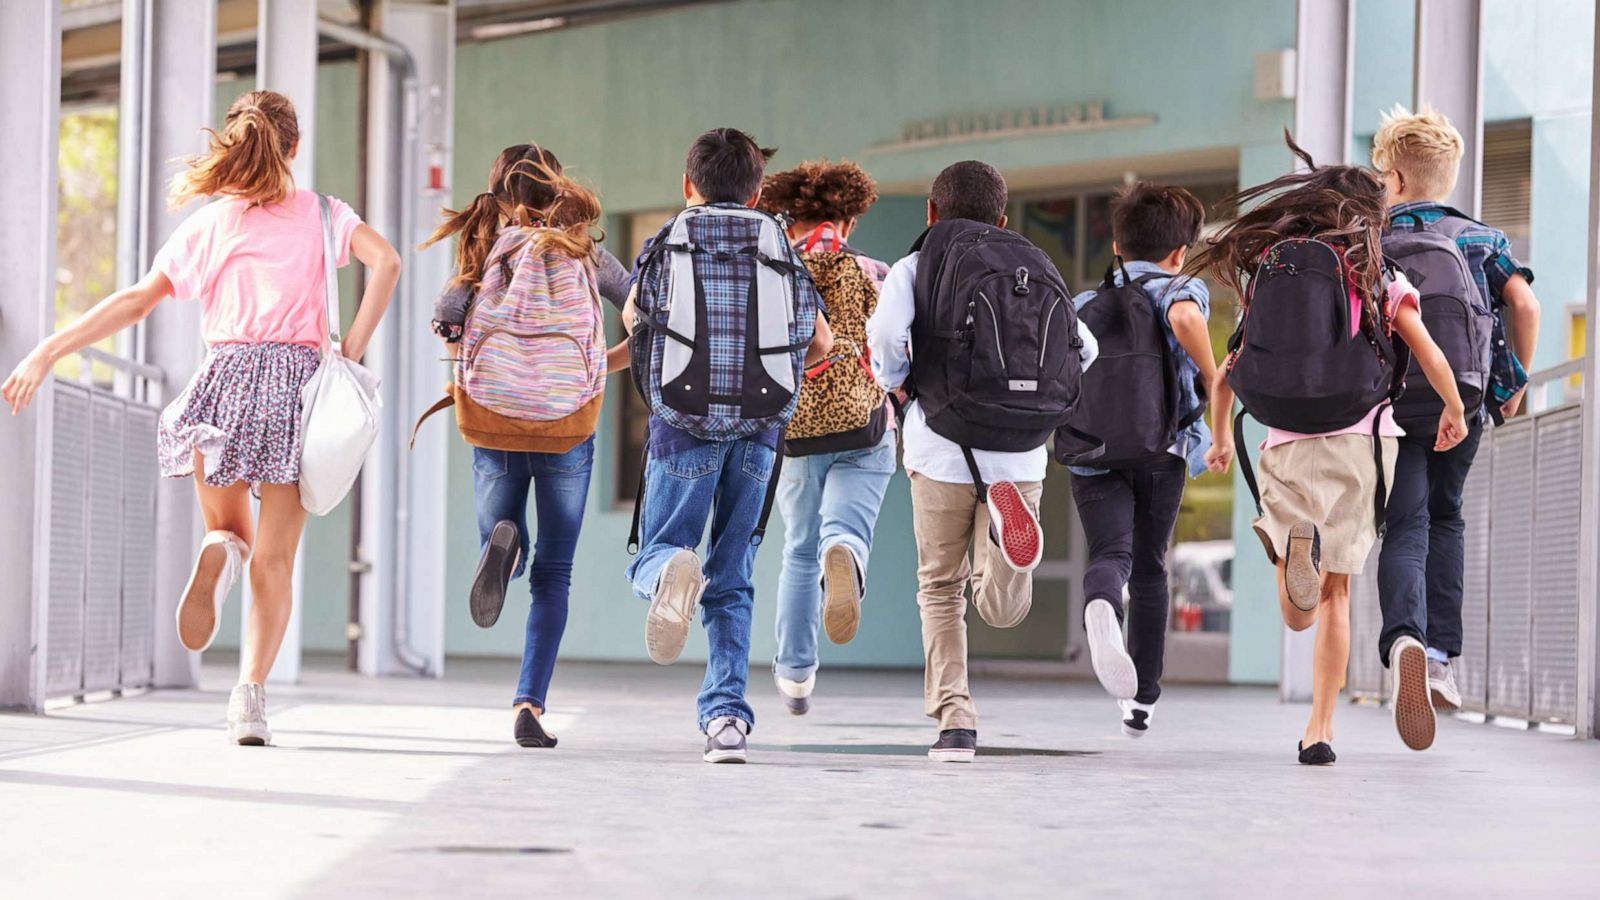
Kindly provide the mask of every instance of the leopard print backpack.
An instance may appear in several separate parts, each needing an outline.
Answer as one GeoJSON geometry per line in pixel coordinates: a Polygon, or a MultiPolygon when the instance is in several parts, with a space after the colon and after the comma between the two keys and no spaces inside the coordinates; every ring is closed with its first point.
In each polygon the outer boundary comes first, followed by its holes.
{"type": "Polygon", "coordinates": [[[795,414],[784,434],[785,453],[791,457],[868,448],[879,443],[887,426],[885,393],[872,376],[867,350],[866,323],[876,306],[879,291],[877,282],[866,270],[859,255],[843,246],[832,224],[824,224],[810,234],[802,245],[802,259],[821,295],[835,338],[831,356],[807,369],[795,414]]]}

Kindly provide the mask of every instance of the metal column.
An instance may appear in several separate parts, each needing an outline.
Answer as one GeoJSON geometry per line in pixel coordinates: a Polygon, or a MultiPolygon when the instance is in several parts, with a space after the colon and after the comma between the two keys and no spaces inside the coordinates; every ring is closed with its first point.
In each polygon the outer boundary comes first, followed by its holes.
{"type": "MultiPolygon", "coordinates": [[[[1600,665],[1596,665],[1600,647],[1600,389],[1600,358],[1595,323],[1600,322],[1600,102],[1600,68],[1595,69],[1592,83],[1590,167],[1589,171],[1588,268],[1585,314],[1590,327],[1586,329],[1583,365],[1581,506],[1580,512],[1578,640],[1575,732],[1581,738],[1596,738],[1600,709],[1600,665]]],[[[1600,60],[1600,18],[1595,25],[1595,58],[1600,60]]]]}
{"type": "MultiPolygon", "coordinates": [[[[1299,0],[1297,11],[1296,69],[1294,138],[1319,164],[1344,163],[1348,157],[1351,140],[1352,116],[1354,29],[1354,0],[1299,0]]],[[[1280,700],[1302,702],[1311,700],[1316,625],[1298,633],[1284,627],[1280,675],[1280,700]]],[[[1367,649],[1352,646],[1352,653],[1367,649]]]]}
{"type": "Polygon", "coordinates": [[[1447,116],[1464,138],[1465,150],[1456,187],[1448,199],[1451,205],[1475,217],[1480,211],[1483,122],[1482,107],[1481,0],[1416,0],[1413,109],[1430,106],[1447,116]]]}
{"type": "MultiPolygon", "coordinates": [[[[42,339],[54,331],[60,47],[60,13],[58,0],[26,0],[0,4],[0,58],[7,60],[7,74],[0,82],[0,130],[10,137],[0,143],[0,195],[6,198],[6,212],[0,216],[0,275],[9,289],[0,293],[0,379],[42,339]]],[[[44,681],[41,670],[46,638],[44,598],[47,592],[49,536],[49,453],[53,396],[47,380],[28,411],[0,427],[0,454],[15,476],[6,491],[7,502],[0,507],[0,707],[42,709],[44,681]]]]}
{"type": "MultiPolygon", "coordinates": [[[[170,212],[165,201],[165,186],[176,165],[171,161],[203,151],[206,144],[201,128],[213,124],[217,24],[215,0],[149,0],[146,10],[146,91],[143,106],[147,114],[146,141],[142,154],[140,270],[144,270],[177,225],[198,203],[170,212]]],[[[174,628],[160,626],[173,621],[176,605],[193,566],[202,526],[192,484],[183,481],[162,478],[157,497],[155,676],[157,686],[182,687],[197,683],[199,657],[180,646],[174,628]]],[[[164,399],[175,397],[196,371],[203,354],[199,310],[194,305],[168,302],[160,305],[145,322],[146,361],[165,371],[164,399]]]]}
{"type": "MultiPolygon", "coordinates": [[[[314,189],[315,125],[318,52],[318,21],[316,0],[260,0],[257,37],[257,88],[282,93],[294,103],[299,129],[299,144],[291,168],[297,188],[314,189]]],[[[273,683],[294,683],[299,679],[302,657],[302,609],[305,601],[303,564],[304,542],[303,537],[293,572],[292,605],[286,633],[268,680],[273,683]]],[[[247,578],[242,590],[241,647],[248,627],[248,613],[252,598],[247,578]]]]}
{"type": "Polygon", "coordinates": [[[369,348],[367,363],[383,376],[384,427],[362,476],[362,561],[370,564],[362,577],[359,664],[362,673],[441,675],[443,665],[444,544],[436,539],[445,517],[445,444],[442,434],[424,432],[413,451],[407,451],[406,424],[447,378],[433,341],[418,316],[418,298],[442,286],[450,258],[448,247],[420,253],[413,248],[428,234],[420,212],[431,215],[447,196],[443,183],[430,177],[435,161],[446,173],[454,59],[454,4],[450,2],[385,2],[379,3],[372,22],[381,39],[325,23],[324,34],[371,50],[388,64],[374,67],[370,87],[369,223],[393,243],[404,258],[405,270],[390,310],[369,348]]]}

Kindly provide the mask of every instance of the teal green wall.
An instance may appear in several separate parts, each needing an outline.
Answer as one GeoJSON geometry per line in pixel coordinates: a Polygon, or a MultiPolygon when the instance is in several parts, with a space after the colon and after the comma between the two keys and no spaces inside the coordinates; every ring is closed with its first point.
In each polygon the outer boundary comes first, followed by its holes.
{"type": "MultiPolygon", "coordinates": [[[[481,189],[492,156],[509,143],[535,139],[554,150],[572,171],[595,185],[612,214],[679,205],[683,153],[696,133],[716,125],[735,125],[780,148],[778,168],[817,156],[854,158],[885,185],[925,185],[946,163],[982,157],[1005,171],[1209,148],[1237,149],[1242,183],[1269,177],[1289,165],[1278,135],[1293,114],[1290,102],[1257,102],[1252,95],[1253,56],[1294,45],[1293,0],[1237,0],[1224,4],[1066,0],[871,0],[750,0],[459,48],[453,190],[459,203],[481,189]],[[869,146],[894,138],[906,120],[991,109],[1104,99],[1110,116],[1156,114],[1150,127],[959,144],[911,152],[875,153],[869,146]]],[[[596,466],[562,654],[568,658],[643,659],[643,611],[622,576],[628,510],[617,506],[615,403],[598,435],[596,466]]],[[[823,664],[921,665],[907,484],[902,473],[892,484],[878,528],[864,625],[852,645],[822,648],[823,664]]],[[[524,600],[511,602],[501,624],[488,632],[472,627],[460,601],[477,557],[468,447],[453,438],[447,527],[449,606],[446,646],[451,653],[518,654],[524,600]]],[[[861,224],[855,242],[864,250],[892,261],[923,227],[922,196],[886,196],[861,224]]],[[[783,538],[778,525],[758,557],[754,660],[772,656],[772,598],[783,538]]],[[[704,641],[697,631],[686,657],[703,658],[704,641]]],[[[1276,633],[1250,636],[1276,652],[1276,633]]],[[[623,376],[612,380],[613,391],[632,390],[623,376]]]]}

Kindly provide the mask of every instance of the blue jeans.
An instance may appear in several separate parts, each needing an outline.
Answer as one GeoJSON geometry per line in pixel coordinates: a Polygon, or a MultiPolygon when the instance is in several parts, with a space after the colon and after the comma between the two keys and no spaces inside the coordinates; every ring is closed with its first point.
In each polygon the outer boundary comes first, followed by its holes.
{"type": "Polygon", "coordinates": [[[1392,486],[1385,508],[1387,529],[1379,555],[1378,580],[1382,622],[1378,653],[1387,667],[1390,649],[1397,638],[1408,635],[1451,658],[1461,655],[1463,635],[1462,610],[1465,571],[1464,522],[1461,511],[1464,484],[1476,454],[1484,426],[1481,417],[1470,423],[1467,437],[1450,451],[1434,452],[1432,434],[1408,435],[1399,439],[1392,486]]]}
{"type": "Polygon", "coordinates": [[[895,433],[890,430],[875,447],[786,459],[777,493],[777,506],[784,520],[786,541],[777,597],[776,637],[779,649],[773,665],[779,677],[804,682],[818,666],[818,637],[822,603],[820,555],[838,543],[848,547],[865,570],[871,547],[874,527],[890,479],[896,469],[895,433]]]}
{"type": "Polygon", "coordinates": [[[626,571],[637,596],[648,601],[653,596],[663,564],[679,549],[697,550],[705,534],[708,518],[711,524],[710,541],[702,569],[707,584],[701,603],[709,650],[706,673],[697,702],[698,720],[702,731],[711,719],[730,715],[752,725],[755,717],[746,699],[753,601],[753,566],[756,548],[751,539],[763,505],[775,455],[773,449],[750,439],[722,442],[709,442],[647,461],[640,536],[641,549],[626,571]]]}
{"type": "Polygon", "coordinates": [[[562,454],[473,449],[473,464],[475,503],[481,550],[496,522],[509,519],[517,527],[521,552],[513,579],[530,570],[531,603],[527,620],[523,661],[514,704],[527,702],[543,710],[567,616],[573,562],[583,518],[593,460],[593,438],[562,454]],[[526,516],[530,484],[534,495],[537,530],[529,565],[529,529],[526,516]]]}

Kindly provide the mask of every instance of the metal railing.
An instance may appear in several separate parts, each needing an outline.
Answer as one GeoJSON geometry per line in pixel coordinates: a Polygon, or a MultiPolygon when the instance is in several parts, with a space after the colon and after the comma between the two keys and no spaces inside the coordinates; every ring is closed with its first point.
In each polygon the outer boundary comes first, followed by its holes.
{"type": "MultiPolygon", "coordinates": [[[[1581,358],[1531,375],[1526,414],[1485,431],[1464,489],[1465,559],[1462,653],[1456,665],[1465,711],[1532,722],[1573,723],[1577,720],[1579,536],[1582,413],[1581,358]]],[[[1360,575],[1352,581],[1351,656],[1347,687],[1358,698],[1388,698],[1390,679],[1376,652],[1381,623],[1377,584],[1377,547],[1360,575]]]]}
{"type": "Polygon", "coordinates": [[[51,699],[151,685],[154,673],[156,489],[159,469],[153,454],[160,408],[144,398],[156,399],[163,376],[161,369],[91,348],[79,351],[85,362],[78,382],[57,378],[54,383],[50,484],[49,588],[46,600],[45,697],[51,699]],[[94,383],[89,363],[108,365],[118,372],[112,388],[94,383]]]}

